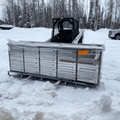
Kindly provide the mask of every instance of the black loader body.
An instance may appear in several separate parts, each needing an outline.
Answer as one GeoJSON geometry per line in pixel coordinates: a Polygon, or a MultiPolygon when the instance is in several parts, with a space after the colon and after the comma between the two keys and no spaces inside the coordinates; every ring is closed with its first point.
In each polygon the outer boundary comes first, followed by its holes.
{"type": "MultiPolygon", "coordinates": [[[[79,33],[79,21],[73,18],[53,18],[52,20],[53,24],[53,28],[51,42],[66,43],[72,43],[73,41],[79,33]]],[[[82,43],[82,40],[81,41],[82,43]]]]}

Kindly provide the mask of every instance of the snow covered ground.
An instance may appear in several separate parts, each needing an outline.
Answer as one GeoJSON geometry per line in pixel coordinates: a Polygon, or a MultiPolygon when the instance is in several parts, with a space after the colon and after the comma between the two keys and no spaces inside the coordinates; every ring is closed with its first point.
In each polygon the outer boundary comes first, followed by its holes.
{"type": "Polygon", "coordinates": [[[11,30],[0,30],[0,120],[120,120],[120,41],[108,39],[108,29],[102,29],[96,32],[89,30],[85,30],[85,34],[84,43],[97,44],[105,44],[105,50],[103,54],[102,69],[102,77],[101,82],[105,83],[101,87],[97,88],[82,88],[84,87],[77,88],[65,86],[60,86],[56,89],[52,83],[48,82],[42,82],[38,80],[31,80],[27,82],[21,82],[21,78],[17,78],[11,77],[6,74],[9,69],[9,63],[8,54],[7,39],[17,40],[16,41],[20,40],[37,41],[44,41],[50,38],[51,34],[51,29],[39,28],[26,29],[22,28],[14,28],[11,30]]]}

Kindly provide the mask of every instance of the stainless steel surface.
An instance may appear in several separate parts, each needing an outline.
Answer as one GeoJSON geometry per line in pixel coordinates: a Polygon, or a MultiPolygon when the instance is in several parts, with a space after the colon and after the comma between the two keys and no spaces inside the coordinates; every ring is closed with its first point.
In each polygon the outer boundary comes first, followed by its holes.
{"type": "Polygon", "coordinates": [[[19,46],[9,46],[9,51],[10,65],[10,69],[13,71],[23,72],[33,74],[48,76],[52,77],[56,77],[56,79],[65,79],[77,82],[85,82],[89,83],[98,84],[100,73],[100,63],[101,59],[100,54],[101,54],[99,49],[86,49],[89,50],[89,54],[85,55],[81,55],[77,54],[78,50],[83,50],[83,48],[81,49],[75,49],[53,48],[31,47],[30,45],[29,47],[23,46],[25,47],[19,46]]]}
{"type": "Polygon", "coordinates": [[[56,77],[56,49],[52,48],[40,48],[40,74],[50,76],[56,77]]]}
{"type": "Polygon", "coordinates": [[[22,47],[21,46],[17,46],[15,45],[13,46],[9,46],[9,50],[12,51],[16,52],[17,51],[22,51],[22,47]]]}
{"type": "Polygon", "coordinates": [[[82,64],[78,63],[77,72],[77,81],[79,81],[91,83],[97,84],[98,80],[99,72],[99,61],[100,57],[98,56],[97,57],[99,58],[95,59],[96,55],[98,55],[98,54],[97,50],[96,51],[92,51],[92,53],[90,50],[88,55],[78,55],[78,62],[83,62],[82,64]]]}
{"type": "Polygon", "coordinates": [[[11,70],[14,71],[23,72],[23,67],[15,66],[17,67],[11,66],[11,70]]]}
{"type": "Polygon", "coordinates": [[[28,47],[24,47],[24,56],[25,68],[25,72],[30,73],[40,74],[39,73],[39,49],[37,48],[28,47]]]}
{"type": "Polygon", "coordinates": [[[23,72],[23,56],[22,47],[16,46],[11,46],[9,47],[9,51],[10,57],[9,55],[10,61],[10,68],[11,70],[23,72]]]}
{"type": "Polygon", "coordinates": [[[76,71],[75,73],[76,67],[76,63],[72,63],[61,61],[62,60],[67,60],[65,61],[69,60],[76,61],[76,50],[61,49],[58,49],[58,77],[60,78],[64,78],[72,80],[75,80],[75,75],[76,71]]]}
{"type": "Polygon", "coordinates": [[[14,42],[8,43],[9,47],[11,45],[17,46],[20,45],[18,46],[32,47],[36,48],[40,47],[41,48],[42,47],[51,48],[49,47],[54,48],[65,49],[63,48],[70,49],[89,49],[94,50],[95,49],[100,50],[104,50],[104,45],[96,44],[78,44],[64,43],[54,43],[40,42],[31,42],[27,41],[29,42],[25,41],[27,42],[21,41],[17,42],[13,41],[14,42]]]}
{"type": "Polygon", "coordinates": [[[10,56],[10,59],[13,61],[23,61],[23,57],[17,56],[10,56]]]}

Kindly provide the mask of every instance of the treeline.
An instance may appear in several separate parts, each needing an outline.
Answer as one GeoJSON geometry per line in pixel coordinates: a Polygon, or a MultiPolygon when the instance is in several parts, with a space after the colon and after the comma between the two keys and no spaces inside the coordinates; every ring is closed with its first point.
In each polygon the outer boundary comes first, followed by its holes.
{"type": "Polygon", "coordinates": [[[1,20],[0,21],[0,25],[3,24],[5,24],[5,22],[1,20]]]}
{"type": "Polygon", "coordinates": [[[120,1],[118,0],[106,0],[104,3],[104,5],[101,5],[101,0],[90,0],[90,2],[88,3],[84,1],[86,0],[48,0],[46,4],[44,0],[5,0],[4,8],[3,19],[7,24],[11,24],[18,27],[30,27],[28,28],[35,27],[45,27],[49,28],[52,27],[52,18],[55,17],[74,17],[78,19],[80,28],[88,28],[96,31],[97,30],[101,28],[118,28],[120,25],[120,1]]]}

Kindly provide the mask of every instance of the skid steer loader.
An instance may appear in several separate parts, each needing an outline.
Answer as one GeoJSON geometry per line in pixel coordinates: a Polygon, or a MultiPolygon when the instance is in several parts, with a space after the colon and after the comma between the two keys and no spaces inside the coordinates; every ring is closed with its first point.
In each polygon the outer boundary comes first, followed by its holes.
{"type": "Polygon", "coordinates": [[[82,43],[82,42],[84,35],[84,30],[79,30],[79,21],[73,18],[61,18],[63,19],[59,18],[53,18],[52,20],[53,24],[52,39],[51,37],[50,42],[65,43],[82,43]]]}
{"type": "Polygon", "coordinates": [[[40,77],[41,79],[46,78],[57,81],[58,84],[62,81],[66,83],[80,84],[85,85],[99,85],[101,74],[101,69],[102,53],[104,49],[104,45],[90,44],[82,44],[82,42],[84,35],[84,30],[79,30],[79,21],[73,18],[53,18],[52,20],[53,24],[52,37],[48,40],[45,42],[25,41],[21,41],[17,42],[13,41],[8,43],[9,51],[9,57],[10,71],[8,71],[9,76],[11,72],[21,73],[21,77],[22,76],[26,75],[40,77]]]}

